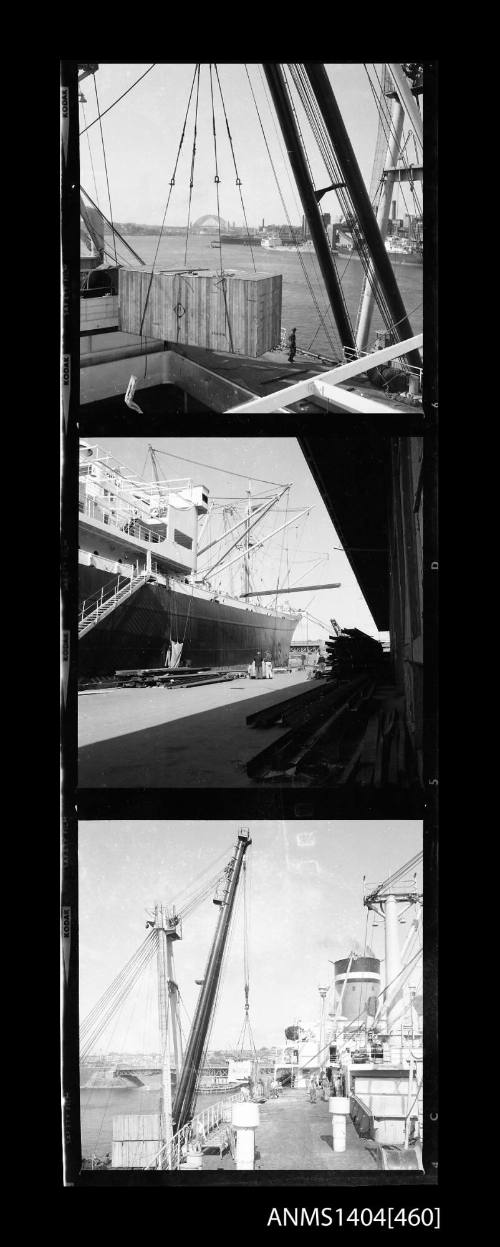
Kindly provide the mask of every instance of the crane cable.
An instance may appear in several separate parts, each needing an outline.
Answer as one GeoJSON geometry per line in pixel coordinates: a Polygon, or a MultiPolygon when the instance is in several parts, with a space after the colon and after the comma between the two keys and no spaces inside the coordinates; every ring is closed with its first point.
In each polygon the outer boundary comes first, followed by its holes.
{"type": "Polygon", "coordinates": [[[96,76],[94,71],[93,76],[94,84],[100,129],[104,163],[108,196],[113,243],[116,265],[118,265],[113,217],[111,201],[106,155],[100,110],[97,87],[96,76]]]}
{"type": "MultiPolygon", "coordinates": [[[[294,103],[290,86],[287,77],[285,67],[283,67],[283,77],[291,109],[294,115],[305,158],[308,166],[311,182],[314,188],[314,180],[310,163],[303,137],[296,108],[294,103]]],[[[343,289],[339,282],[339,292],[343,304],[344,312],[348,322],[352,327],[349,313],[343,289]]],[[[328,304],[328,309],[331,314],[331,309],[328,304]]]]}
{"type": "Polygon", "coordinates": [[[227,300],[227,280],[224,274],[222,256],[222,248],[220,222],[220,202],[219,189],[220,179],[218,171],[217,142],[213,91],[212,63],[209,64],[213,135],[214,143],[215,175],[214,179],[216,187],[218,231],[219,245],[220,271],[220,281],[218,284],[221,288],[224,301],[226,322],[229,334],[230,347],[231,353],[234,353],[234,348],[231,325],[229,315],[227,300]]]}
{"type": "Polygon", "coordinates": [[[112,996],[118,992],[125,981],[128,975],[132,973],[139,958],[141,957],[146,944],[151,936],[146,936],[142,943],[129,960],[122,968],[105,991],[82,1021],[80,1029],[80,1035],[84,1036],[94,1023],[101,1009],[106,1006],[112,996]]]}
{"type": "MultiPolygon", "coordinates": [[[[386,142],[388,147],[390,136],[395,137],[395,130],[384,89],[383,81],[379,77],[375,63],[371,63],[380,89],[380,97],[376,92],[370,77],[367,64],[363,63],[385,136],[386,142]]],[[[411,194],[419,215],[422,215],[422,208],[416,192],[414,182],[411,176],[411,168],[404,149],[407,144],[408,138],[404,145],[399,147],[399,156],[406,171],[409,175],[411,194]]],[[[400,182],[401,193],[405,207],[408,213],[408,206],[404,192],[403,186],[400,182]]]]}
{"type": "Polygon", "coordinates": [[[232,138],[229,126],[223,94],[218,71],[217,64],[214,63],[214,66],[218,84],[226,125],[234,165],[236,180],[236,185],[239,191],[243,214],[253,263],[254,271],[256,271],[255,260],[251,240],[241,188],[242,184],[241,179],[239,178],[232,138]]]}
{"type": "MultiPolygon", "coordinates": [[[[272,157],[256,100],[246,63],[245,68],[251,92],[273,173],[283,209],[285,214],[290,231],[293,232],[289,215],[272,157]]],[[[326,337],[332,350],[335,351],[335,345],[331,338],[329,330],[325,323],[324,318],[322,314],[311,282],[300,251],[297,251],[304,276],[319,319],[321,323],[326,337]]]]}
{"type": "MultiPolygon", "coordinates": [[[[312,341],[322,327],[331,348],[342,352],[342,348],[331,306],[328,301],[325,307],[325,311],[322,315],[307,267],[300,251],[296,248],[304,277],[314,304],[318,319],[318,328],[312,341]],[[325,323],[326,313],[331,319],[331,331],[329,332],[325,323]]],[[[267,88],[259,68],[260,76],[272,118],[274,128],[287,171],[287,175],[295,198],[296,199],[286,157],[284,153],[283,144],[277,129],[273,110],[270,103],[267,88]]],[[[285,73],[283,73],[286,88],[288,92],[290,104],[296,120],[299,133],[302,138],[297,116],[290,94],[285,73]]],[[[316,278],[321,294],[321,282],[317,262],[316,251],[313,255],[313,262],[316,268],[316,278]]],[[[282,204],[287,217],[289,229],[294,233],[283,198],[282,204]]],[[[303,143],[303,152],[308,165],[312,180],[312,175],[306,149],[303,143]]]]}
{"type": "Polygon", "coordinates": [[[243,951],[244,973],[244,996],[245,1000],[243,1025],[236,1046],[236,1050],[242,1053],[244,1048],[245,1038],[247,1034],[250,1044],[250,1049],[253,1055],[256,1056],[256,1048],[249,1015],[249,1002],[250,980],[248,927],[249,901],[247,891],[247,876],[246,861],[243,865],[243,951]]]}
{"type": "Polygon", "coordinates": [[[175,181],[175,177],[184,140],[189,110],[198,68],[198,63],[195,67],[182,129],[177,152],[169,190],[157,244],[153,261],[152,269],[139,331],[141,337],[142,335],[143,327],[150,296],[154,273],[166,218],[175,181]]]}
{"type": "MultiPolygon", "coordinates": [[[[101,116],[105,115],[121,101],[155,66],[155,62],[149,66],[149,67],[128,89],[109,106],[104,111],[101,116]]],[[[83,129],[80,133],[80,137],[89,129],[96,124],[99,118],[96,118],[83,129]]]]}
{"type": "MultiPolygon", "coordinates": [[[[87,133],[87,141],[92,171],[94,186],[98,209],[99,207],[99,202],[98,191],[94,167],[91,148],[90,144],[90,140],[87,133]]],[[[84,102],[83,104],[84,97],[82,92],[82,97],[81,101],[84,120],[86,123],[86,116],[84,102]]],[[[85,130],[80,133],[85,133],[85,130]]],[[[87,125],[85,129],[88,129],[87,125]]]]}
{"type": "Polygon", "coordinates": [[[366,277],[374,292],[374,296],[387,329],[392,332],[390,309],[382,292],[378,289],[370,253],[354,212],[354,208],[350,196],[346,190],[331,140],[315,96],[303,67],[295,64],[291,69],[292,75],[313,133],[324,161],[328,173],[333,181],[339,183],[337,187],[337,197],[351,231],[354,243],[364,269],[366,277]]]}
{"type": "Polygon", "coordinates": [[[187,259],[189,235],[191,206],[194,181],[194,172],[196,152],[197,124],[198,113],[199,93],[201,63],[197,64],[197,82],[193,140],[189,189],[189,196],[187,220],[184,264],[187,265],[187,259]]]}
{"type": "MultiPolygon", "coordinates": [[[[122,1006],[155,953],[158,940],[153,937],[146,940],[142,946],[142,953],[132,972],[121,986],[119,991],[107,1002],[106,1006],[99,1008],[98,1013],[92,1025],[87,1028],[86,1035],[81,1045],[80,1059],[85,1059],[113,1017],[122,1006]]],[[[98,1002],[100,1007],[102,1002],[98,1002]]]]}

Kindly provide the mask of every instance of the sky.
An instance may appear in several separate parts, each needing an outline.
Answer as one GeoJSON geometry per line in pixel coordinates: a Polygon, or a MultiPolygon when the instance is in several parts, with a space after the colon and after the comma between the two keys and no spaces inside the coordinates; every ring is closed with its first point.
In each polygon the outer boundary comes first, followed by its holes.
{"type": "MultiPolygon", "coordinates": [[[[300,1019],[305,1028],[316,1025],[320,1015],[319,987],[332,983],[333,961],[348,956],[355,942],[363,952],[366,940],[374,955],[384,959],[383,925],[363,907],[363,882],[376,885],[422,849],[422,824],[417,821],[248,821],[126,821],[82,822],[79,827],[79,902],[80,1014],[83,1019],[146,936],[146,921],[155,901],[170,905],[200,876],[209,877],[229,861],[241,826],[249,830],[253,842],[246,854],[250,1021],[256,1046],[284,1045],[284,1028],[300,1019]]],[[[241,879],[210,1049],[236,1046],[244,1021],[243,921],[243,887],[241,879]]],[[[183,938],[175,946],[175,971],[183,1002],[183,1022],[192,1017],[198,993],[195,979],[202,978],[218,915],[210,895],[183,923],[183,938]]],[[[102,1051],[151,1052],[158,1051],[155,964],[138,992],[133,993],[114,1029],[99,1040],[102,1051]]],[[[402,924],[400,935],[401,946],[409,928],[402,924]]],[[[417,874],[417,887],[421,887],[421,867],[417,874]]]]}
{"type": "MultiPolygon", "coordinates": [[[[113,218],[117,221],[159,225],[162,221],[184,121],[195,66],[187,63],[157,64],[137,86],[102,119],[102,123],[113,218]]],[[[219,64],[218,69],[249,228],[285,222],[285,214],[243,64],[219,64]]],[[[325,65],[364,178],[369,187],[378,127],[378,114],[367,74],[362,63],[325,65]]],[[[201,215],[217,213],[209,65],[201,66],[191,223],[201,215]]],[[[247,67],[276,173],[293,225],[301,223],[302,211],[261,65],[254,64],[247,67]]],[[[244,227],[244,219],[218,86],[213,76],[221,218],[244,227]]],[[[94,200],[96,184],[98,201],[106,216],[110,215],[100,128],[98,123],[81,136],[81,183],[94,200]]],[[[187,219],[196,94],[193,93],[187,126],[165,225],[185,226],[187,219]]],[[[95,76],[101,114],[148,69],[148,64],[101,64],[95,76]]],[[[328,185],[330,180],[299,104],[298,115],[316,186],[328,185]]],[[[98,117],[93,77],[88,78],[81,84],[86,103],[80,106],[80,132],[98,117]]],[[[334,191],[321,199],[322,210],[340,220],[340,208],[334,191]]],[[[367,66],[375,89],[381,64],[367,66]]]]}
{"type": "MultiPolygon", "coordinates": [[[[385,638],[385,633],[379,634],[336,533],[296,438],[198,438],[155,438],[154,449],[170,452],[158,458],[160,470],[166,478],[192,477],[193,483],[207,485],[211,499],[244,497],[251,478],[252,494],[273,494],[273,485],[259,482],[258,477],[278,485],[292,483],[286,514],[287,496],[282,497],[276,508],[254,531],[261,536],[276,530],[290,518],[291,509],[313,508],[308,516],[291,525],[255,557],[254,588],[275,588],[278,575],[283,586],[303,578],[304,585],[340,583],[341,589],[295,592],[288,597],[281,595],[278,601],[306,611],[323,625],[302,621],[295,634],[295,640],[328,640],[332,616],[342,627],[356,627],[376,637],[385,638]],[[200,467],[172,456],[179,455],[212,467],[200,467]],[[318,566],[314,566],[322,556],[329,556],[318,566]]],[[[140,475],[153,480],[149,459],[145,468],[149,438],[101,438],[98,444],[140,475]]],[[[239,563],[236,567],[231,593],[240,594],[239,563]]],[[[211,540],[211,531],[206,530],[202,545],[211,540]]]]}

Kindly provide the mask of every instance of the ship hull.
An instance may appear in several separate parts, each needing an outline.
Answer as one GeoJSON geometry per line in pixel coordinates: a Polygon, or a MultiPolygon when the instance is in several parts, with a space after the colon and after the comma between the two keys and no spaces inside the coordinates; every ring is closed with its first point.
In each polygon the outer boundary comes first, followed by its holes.
{"type": "MultiPolygon", "coordinates": [[[[109,675],[118,669],[165,666],[167,654],[171,641],[183,643],[181,664],[196,667],[241,667],[251,662],[260,650],[262,656],[268,650],[275,666],[287,665],[290,644],[300,616],[288,615],[243,608],[212,596],[180,591],[169,585],[147,581],[142,587],[83,636],[79,643],[79,676],[109,675]]],[[[94,569],[82,567],[82,597],[88,596],[100,586],[89,575],[94,569]]]]}

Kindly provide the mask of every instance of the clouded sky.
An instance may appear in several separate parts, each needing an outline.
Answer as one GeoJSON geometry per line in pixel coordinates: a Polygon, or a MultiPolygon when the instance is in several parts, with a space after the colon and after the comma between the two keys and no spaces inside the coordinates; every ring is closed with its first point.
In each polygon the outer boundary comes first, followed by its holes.
{"type": "MultiPolygon", "coordinates": [[[[247,906],[249,937],[250,1018],[256,1045],[283,1045],[285,1027],[300,1018],[305,1027],[317,1023],[320,1011],[319,985],[330,984],[335,959],[349,955],[355,941],[364,950],[365,939],[375,955],[384,958],[383,930],[363,906],[363,878],[375,885],[414,856],[422,847],[421,823],[414,821],[354,821],[300,822],[258,821],[246,823],[253,841],[247,853],[247,906]]],[[[209,877],[229,861],[241,823],[124,821],[81,823],[79,831],[80,959],[81,1017],[87,1014],[146,935],[145,922],[154,902],[182,904],[182,892],[201,876],[209,877]]],[[[244,1018],[243,931],[243,893],[241,885],[210,1048],[236,1046],[244,1018]]],[[[217,917],[211,894],[184,922],[183,939],[175,945],[176,974],[187,1013],[182,1018],[192,1017],[198,991],[194,980],[202,978],[217,917]]],[[[103,1050],[152,1052],[158,1049],[155,966],[139,992],[132,993],[121,1019],[100,1041],[103,1050]]],[[[401,943],[408,928],[401,927],[401,943]]]]}
{"type": "MultiPolygon", "coordinates": [[[[194,64],[157,64],[133,90],[103,118],[102,123],[114,220],[147,224],[161,224],[180,140],[195,68],[194,64]]],[[[285,216],[244,64],[220,64],[218,70],[249,227],[284,222],[285,216]]],[[[325,65],[365,181],[369,186],[377,136],[378,113],[367,73],[362,63],[325,65]]],[[[191,221],[217,210],[209,65],[204,63],[201,68],[191,221]]],[[[302,210],[261,66],[254,64],[247,67],[276,174],[293,224],[301,223],[302,210]]],[[[243,227],[243,214],[219,91],[213,70],[220,204],[221,217],[243,227]]],[[[95,199],[94,173],[101,208],[109,216],[104,162],[99,123],[81,137],[81,183],[95,199]]],[[[166,224],[183,226],[186,222],[193,141],[195,98],[194,92],[166,224]]],[[[148,69],[147,63],[101,64],[95,76],[101,114],[148,69]]],[[[299,104],[298,114],[316,186],[325,186],[330,181],[299,104]]],[[[80,106],[80,131],[98,116],[93,77],[88,78],[81,84],[86,103],[80,106]]],[[[335,193],[329,193],[322,199],[322,208],[338,220],[341,213],[335,193]]],[[[381,64],[367,66],[376,92],[381,64]]]]}

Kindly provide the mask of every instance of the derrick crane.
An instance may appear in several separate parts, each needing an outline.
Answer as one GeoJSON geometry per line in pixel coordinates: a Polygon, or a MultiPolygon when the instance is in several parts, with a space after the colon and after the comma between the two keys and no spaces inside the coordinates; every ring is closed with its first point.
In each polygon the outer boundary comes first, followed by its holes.
{"type": "Polygon", "coordinates": [[[198,1077],[215,1005],[235,898],[245,853],[251,842],[249,831],[240,830],[233,855],[224,873],[223,898],[213,898],[219,909],[217,925],[202,983],[172,1111],[174,1129],[178,1132],[192,1118],[198,1077]]]}
{"type": "Polygon", "coordinates": [[[423,853],[419,852],[408,862],[378,885],[368,891],[364,888],[363,904],[384,919],[385,931],[385,986],[378,1013],[384,1008],[387,1014],[387,1031],[389,1038],[399,1030],[403,1006],[403,990],[404,980],[407,976],[407,967],[402,964],[403,958],[408,951],[411,943],[419,931],[422,893],[417,884],[415,867],[422,861],[423,853]],[[399,919],[397,906],[402,903],[416,906],[416,914],[408,938],[400,952],[398,927],[399,919]],[[409,872],[413,869],[414,873],[410,879],[409,872]]]}

